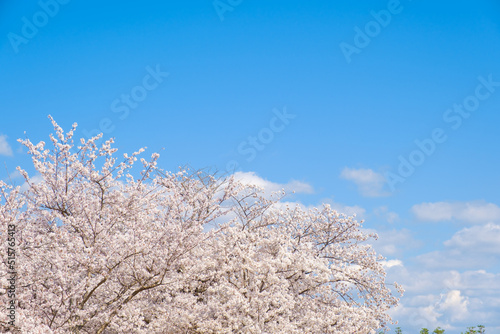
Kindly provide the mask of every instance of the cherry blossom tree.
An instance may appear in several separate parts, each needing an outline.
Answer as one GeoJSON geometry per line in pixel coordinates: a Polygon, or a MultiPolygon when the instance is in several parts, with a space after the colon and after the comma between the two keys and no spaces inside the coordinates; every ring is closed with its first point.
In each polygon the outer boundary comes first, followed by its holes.
{"type": "MultiPolygon", "coordinates": [[[[270,198],[257,186],[243,184],[230,177],[222,178],[210,173],[181,169],[177,172],[166,172],[157,167],[158,154],[153,154],[149,160],[140,157],[140,174],[134,166],[143,150],[119,158],[111,138],[97,146],[100,136],[81,141],[78,146],[72,142],[76,124],[66,134],[50,116],[56,134],[50,136],[52,147],[47,149],[44,141],[34,145],[29,139],[19,140],[28,150],[38,175],[34,177],[18,167],[25,180],[23,188],[0,182],[2,231],[0,235],[4,250],[8,244],[7,224],[16,226],[16,324],[11,326],[6,312],[0,313],[0,327],[4,332],[39,333],[374,333],[392,321],[386,311],[399,303],[396,295],[403,291],[395,282],[396,294],[386,282],[381,260],[368,243],[368,239],[376,236],[363,233],[359,222],[326,206],[312,209],[286,205],[281,202],[285,192],[274,193],[270,198]]],[[[7,306],[7,254],[2,251],[0,300],[7,306]]]]}

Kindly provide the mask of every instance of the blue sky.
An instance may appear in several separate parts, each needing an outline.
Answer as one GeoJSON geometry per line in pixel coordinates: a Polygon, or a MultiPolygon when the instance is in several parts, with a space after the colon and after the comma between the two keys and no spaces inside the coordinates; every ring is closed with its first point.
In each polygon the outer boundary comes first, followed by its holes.
{"type": "Polygon", "coordinates": [[[236,0],[115,2],[46,0],[25,2],[3,1],[0,7],[0,91],[1,97],[0,144],[1,180],[19,164],[29,170],[30,159],[15,140],[26,135],[33,141],[46,140],[52,129],[46,115],[50,114],[67,130],[74,121],[79,124],[77,135],[84,136],[99,130],[116,139],[116,146],[125,153],[147,145],[149,152],[161,151],[160,165],[169,171],[187,163],[195,168],[211,167],[224,172],[239,171],[241,176],[269,186],[300,190],[290,200],[309,206],[326,202],[366,220],[365,228],[379,232],[380,239],[374,246],[387,257],[388,278],[404,285],[407,291],[393,317],[409,332],[423,326],[447,328],[448,333],[460,333],[466,326],[481,323],[500,333],[500,178],[499,174],[500,112],[500,2],[489,0],[445,2],[419,1],[245,1],[236,0]]]}

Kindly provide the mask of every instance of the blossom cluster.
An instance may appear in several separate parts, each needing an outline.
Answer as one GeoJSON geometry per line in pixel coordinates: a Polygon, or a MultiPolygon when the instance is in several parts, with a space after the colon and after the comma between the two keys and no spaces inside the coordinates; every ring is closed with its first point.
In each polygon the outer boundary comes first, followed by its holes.
{"type": "MultiPolygon", "coordinates": [[[[17,232],[17,318],[15,327],[10,326],[5,311],[0,316],[0,331],[27,333],[358,333],[372,333],[392,322],[386,311],[399,303],[385,280],[382,260],[366,242],[372,236],[361,232],[361,223],[327,206],[308,210],[279,204],[284,192],[267,196],[256,186],[242,184],[231,177],[223,178],[205,172],[184,170],[165,172],[157,166],[158,154],[153,154],[149,160],[139,159],[142,165],[140,174],[133,168],[143,150],[118,158],[112,139],[97,145],[100,135],[74,145],[73,139],[76,123],[66,134],[51,117],[56,134],[50,136],[52,147],[46,149],[44,141],[34,145],[29,139],[19,141],[27,147],[39,177],[34,178],[19,167],[28,188],[23,189],[0,182],[0,218],[3,226],[0,235],[2,246],[7,242],[6,225],[15,224],[17,232]]],[[[0,303],[7,305],[7,255],[2,253],[0,268],[0,303]]]]}

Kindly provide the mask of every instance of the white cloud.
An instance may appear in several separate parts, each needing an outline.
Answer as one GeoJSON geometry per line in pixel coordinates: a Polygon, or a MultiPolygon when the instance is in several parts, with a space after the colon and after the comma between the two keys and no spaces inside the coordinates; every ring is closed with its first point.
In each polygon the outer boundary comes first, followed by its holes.
{"type": "Polygon", "coordinates": [[[413,213],[419,220],[426,221],[438,221],[451,220],[453,215],[453,209],[451,203],[441,202],[435,203],[423,203],[415,205],[411,209],[413,213]]]}
{"type": "Polygon", "coordinates": [[[473,223],[482,223],[496,221],[500,221],[500,207],[492,203],[487,203],[483,201],[476,201],[472,202],[445,202],[423,203],[414,205],[411,210],[416,217],[418,219],[422,221],[446,221],[455,220],[473,223]]]}
{"type": "Polygon", "coordinates": [[[7,141],[7,136],[5,135],[1,135],[0,133],[0,155],[11,156],[13,155],[13,152],[11,147],[7,141]]]}
{"type": "Polygon", "coordinates": [[[400,217],[399,216],[396,212],[390,212],[387,206],[382,206],[380,207],[375,209],[374,212],[377,216],[381,217],[391,224],[395,222],[399,221],[400,217]]]}
{"type": "Polygon", "coordinates": [[[338,213],[348,215],[346,216],[351,216],[355,215],[357,220],[362,219],[366,212],[365,209],[357,205],[353,206],[344,205],[340,203],[335,202],[330,199],[323,199],[320,204],[316,205],[310,205],[306,206],[300,202],[288,201],[280,201],[273,206],[278,209],[285,209],[288,205],[288,207],[293,208],[297,207],[303,210],[307,210],[320,207],[325,204],[331,205],[329,206],[338,212],[338,213]]]}
{"type": "Polygon", "coordinates": [[[450,316],[450,321],[453,322],[463,320],[469,313],[467,306],[469,304],[468,297],[462,296],[460,290],[449,290],[444,301],[445,302],[440,303],[438,309],[442,312],[447,312],[450,316]]]}
{"type": "Polygon", "coordinates": [[[346,167],[341,171],[340,177],[347,180],[352,181],[358,186],[358,189],[363,196],[368,197],[378,197],[387,196],[391,194],[383,189],[386,182],[385,177],[381,174],[377,173],[370,169],[352,169],[346,167]]]}
{"type": "Polygon", "coordinates": [[[465,228],[456,233],[451,239],[444,242],[444,245],[448,247],[459,249],[465,252],[479,252],[500,255],[500,225],[489,223],[483,226],[474,226],[469,228],[465,228]]]}
{"type": "Polygon", "coordinates": [[[22,174],[17,170],[16,170],[9,175],[11,179],[18,179],[23,178],[22,174]]]}
{"type": "Polygon", "coordinates": [[[389,311],[389,313],[393,319],[400,321],[398,325],[405,329],[405,333],[406,331],[413,332],[417,333],[421,328],[433,328],[437,327],[439,322],[438,318],[442,316],[442,314],[438,313],[435,309],[433,305],[423,306],[415,306],[409,305],[405,302],[401,302],[397,307],[389,311]]]}
{"type": "Polygon", "coordinates": [[[445,249],[424,254],[416,257],[417,260],[428,268],[483,268],[496,265],[499,261],[500,251],[500,225],[489,223],[484,225],[479,225],[468,228],[464,228],[456,233],[448,240],[444,242],[445,249]]]}
{"type": "Polygon", "coordinates": [[[8,176],[3,179],[4,182],[9,183],[15,183],[13,182],[17,179],[23,179],[23,177],[18,170],[16,170],[11,173],[8,173],[8,176]]]}
{"type": "Polygon", "coordinates": [[[413,238],[410,231],[406,229],[398,230],[394,229],[390,230],[378,230],[366,229],[367,232],[372,233],[377,233],[379,238],[370,242],[373,246],[375,250],[384,256],[402,256],[404,251],[412,250],[417,248],[422,244],[413,238]]]}
{"type": "Polygon", "coordinates": [[[311,194],[315,191],[312,186],[306,183],[294,180],[284,184],[275,183],[267,180],[260,177],[254,172],[237,172],[234,174],[234,178],[244,184],[248,184],[255,185],[264,189],[265,193],[269,193],[279,191],[283,189],[288,193],[294,192],[297,193],[302,193],[311,194]]]}
{"type": "Polygon", "coordinates": [[[418,333],[424,327],[431,329],[440,326],[448,331],[455,333],[463,332],[467,326],[483,323],[487,325],[487,332],[498,333],[494,330],[500,326],[500,310],[498,306],[500,302],[500,275],[483,270],[459,272],[455,270],[440,270],[432,271],[426,270],[420,266],[409,267],[397,266],[385,267],[388,274],[387,279],[390,283],[394,280],[403,285],[406,291],[400,301],[400,305],[390,312],[394,319],[399,321],[401,326],[405,331],[418,333]]]}
{"type": "MultiPolygon", "coordinates": [[[[310,194],[315,192],[312,186],[306,183],[294,180],[292,180],[285,184],[276,183],[262,178],[254,172],[236,172],[234,175],[235,179],[245,184],[249,184],[258,186],[264,189],[264,194],[268,196],[272,193],[284,189],[286,193],[291,193],[293,190],[296,193],[303,193],[310,194]]],[[[320,207],[324,204],[328,204],[333,209],[340,213],[350,216],[356,215],[356,219],[363,219],[367,211],[363,207],[356,205],[351,206],[336,202],[329,198],[327,198],[320,201],[319,205],[310,205],[306,206],[299,202],[295,201],[281,201],[275,204],[274,207],[280,209],[286,206],[293,207],[297,206],[304,210],[311,209],[315,207],[320,207]]]]}
{"type": "Polygon", "coordinates": [[[324,199],[320,202],[327,204],[329,204],[332,208],[338,212],[343,213],[349,216],[351,216],[355,214],[357,218],[361,219],[365,216],[366,212],[366,211],[363,207],[356,205],[350,206],[335,202],[333,200],[329,199],[324,199]]]}
{"type": "MultiPolygon", "coordinates": [[[[395,281],[403,285],[406,292],[402,298],[400,306],[391,311],[394,319],[400,321],[400,325],[408,332],[419,332],[420,328],[425,327],[432,329],[438,326],[445,328],[447,333],[464,331],[466,326],[482,323],[488,324],[487,328],[493,331],[500,326],[500,322],[491,319],[500,319],[500,311],[497,311],[500,300],[500,274],[485,271],[485,267],[492,271],[491,265],[500,262],[500,218],[497,205],[484,202],[436,202],[416,205],[411,209],[418,219],[432,221],[452,220],[479,223],[459,230],[443,243],[443,249],[411,258],[403,257],[403,254],[413,253],[422,245],[421,241],[415,240],[412,231],[404,229],[400,230],[395,229],[378,231],[367,229],[363,231],[376,232],[380,239],[370,241],[377,252],[389,258],[381,262],[387,273],[388,284],[395,281]],[[459,269],[466,270],[459,273],[459,269]]],[[[294,183],[278,184],[261,178],[254,173],[241,173],[236,175],[245,182],[258,185],[269,191],[275,191],[284,188],[289,190],[294,183]]],[[[332,198],[320,201],[328,204],[337,211],[348,214],[356,213],[359,217],[367,214],[365,209],[358,205],[347,205],[334,202],[332,198]]],[[[382,218],[389,222],[394,222],[400,219],[398,215],[385,206],[380,206],[370,213],[382,218]]],[[[301,192],[313,191],[311,186],[299,182],[295,188],[301,192]]],[[[283,205],[298,206],[304,209],[311,208],[298,202],[279,202],[279,206],[283,205]]]]}
{"type": "MultiPolygon", "coordinates": [[[[264,197],[271,198],[272,193],[281,191],[283,188],[288,195],[293,192],[298,193],[314,193],[313,187],[306,183],[294,180],[292,180],[285,184],[281,184],[269,181],[259,176],[254,172],[237,172],[232,175],[239,182],[246,185],[253,185],[262,188],[264,197]]],[[[279,201],[272,206],[276,209],[283,209],[287,206],[293,207],[297,206],[305,210],[307,209],[304,205],[299,202],[279,201]]],[[[237,217],[236,213],[232,212],[215,220],[216,225],[227,222],[237,217]]],[[[211,226],[206,228],[212,228],[211,226]]]]}
{"type": "MultiPolygon", "coordinates": [[[[42,176],[39,174],[37,174],[32,177],[30,177],[30,183],[33,184],[37,184],[43,181],[44,180],[42,176]]],[[[20,189],[23,192],[29,189],[30,187],[30,185],[26,182],[24,182],[20,189]]]]}
{"type": "Polygon", "coordinates": [[[391,259],[393,260],[384,261],[380,261],[380,262],[385,268],[389,268],[397,266],[403,266],[403,262],[401,260],[395,259],[391,259]]]}

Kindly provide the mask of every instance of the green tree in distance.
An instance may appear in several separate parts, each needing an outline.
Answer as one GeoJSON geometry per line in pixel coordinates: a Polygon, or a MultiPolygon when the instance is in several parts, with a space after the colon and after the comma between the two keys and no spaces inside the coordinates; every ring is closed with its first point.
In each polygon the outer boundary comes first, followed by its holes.
{"type": "Polygon", "coordinates": [[[468,327],[467,329],[469,329],[464,333],[461,334],[484,334],[485,332],[485,326],[483,325],[478,325],[476,330],[476,326],[472,327],[468,327]]]}

